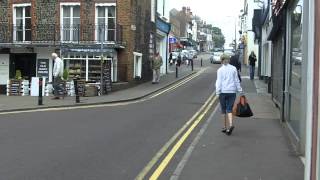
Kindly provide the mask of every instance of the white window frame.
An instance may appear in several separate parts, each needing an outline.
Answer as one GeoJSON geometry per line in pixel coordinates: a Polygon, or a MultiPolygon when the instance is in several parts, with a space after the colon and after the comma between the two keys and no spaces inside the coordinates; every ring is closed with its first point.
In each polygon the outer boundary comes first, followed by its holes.
{"type": "MultiPolygon", "coordinates": [[[[66,68],[69,69],[69,62],[70,60],[74,60],[85,61],[86,67],[86,69],[85,78],[87,82],[89,79],[89,61],[101,61],[101,57],[86,53],[85,55],[80,55],[80,57],[75,57],[79,55],[75,54],[77,53],[69,53],[64,56],[61,57],[61,58],[64,62],[66,64],[66,68]],[[74,56],[72,59],[71,56],[72,55],[74,56]],[[93,57],[90,57],[91,56],[93,57]]],[[[106,58],[106,60],[111,61],[111,78],[112,82],[116,82],[118,79],[117,75],[118,71],[118,70],[117,66],[118,62],[117,58],[114,58],[112,62],[112,58],[106,58]]]]}
{"type": "Polygon", "coordinates": [[[156,11],[157,13],[156,6],[156,0],[151,0],[151,21],[154,22],[156,21],[156,11]]]}
{"type": "MultiPolygon", "coordinates": [[[[73,42],[75,41],[73,35],[74,30],[70,30],[70,40],[68,41],[64,40],[63,35],[64,37],[64,33],[63,26],[64,28],[63,17],[63,7],[66,6],[70,6],[71,10],[70,15],[70,25],[73,25],[73,7],[76,6],[80,6],[80,12],[81,10],[81,3],[75,3],[67,2],[63,2],[65,3],[60,3],[60,26],[61,24],[60,33],[61,38],[60,36],[61,43],[62,42],[73,42]]],[[[81,11],[80,13],[80,26],[81,24],[81,11]]],[[[79,38],[80,40],[80,37],[79,38]]]]}
{"type": "MultiPolygon", "coordinates": [[[[25,41],[25,34],[26,30],[25,25],[25,18],[26,20],[25,13],[25,7],[26,7],[30,6],[31,9],[31,4],[32,3],[23,3],[19,4],[13,4],[13,10],[12,8],[13,12],[13,41],[16,42],[31,42],[29,41],[25,41]],[[22,7],[23,9],[22,15],[23,23],[23,40],[21,41],[17,41],[16,30],[17,25],[16,24],[16,8],[18,7],[22,7]]],[[[31,15],[31,12],[30,13],[31,15]]]]}
{"type": "MultiPolygon", "coordinates": [[[[108,18],[109,20],[108,12],[108,8],[111,7],[115,7],[115,15],[114,20],[115,18],[115,23],[117,22],[117,18],[116,16],[117,12],[116,7],[116,3],[96,3],[95,6],[95,41],[98,43],[101,43],[101,41],[99,42],[99,32],[98,15],[98,7],[105,7],[105,25],[108,27],[108,18]]],[[[108,38],[108,32],[109,28],[106,29],[108,30],[105,30],[105,40],[102,42],[114,43],[114,41],[109,41],[108,38]]],[[[115,42],[116,40],[116,36],[117,30],[116,23],[115,25],[115,42]]]]}
{"type": "Polygon", "coordinates": [[[142,58],[143,54],[142,53],[134,52],[133,51],[134,59],[134,69],[133,78],[136,78],[138,75],[141,79],[142,77],[142,58]]]}

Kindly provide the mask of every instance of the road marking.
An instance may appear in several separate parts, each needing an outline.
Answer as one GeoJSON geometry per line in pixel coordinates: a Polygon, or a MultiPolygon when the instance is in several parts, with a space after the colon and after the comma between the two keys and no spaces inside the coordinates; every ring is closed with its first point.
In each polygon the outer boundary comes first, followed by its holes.
{"type": "Polygon", "coordinates": [[[208,105],[212,100],[214,98],[214,94],[216,93],[213,93],[207,100],[201,108],[192,116],[190,120],[186,122],[182,128],[165,144],[156,154],[143,170],[141,171],[135,179],[136,180],[143,180],[145,177],[153,167],[159,160],[169,148],[180,136],[189,126],[192,122],[194,122],[201,112],[203,112],[208,105]]]}
{"type": "Polygon", "coordinates": [[[157,168],[154,172],[149,179],[150,180],[157,180],[160,176],[164,170],[168,165],[172,159],[175,155],[182,145],[202,120],[207,113],[213,105],[218,98],[215,96],[214,98],[206,108],[204,111],[196,120],[185,133],[178,141],[173,147],[166,157],[164,159],[157,168]]]}
{"type": "Polygon", "coordinates": [[[217,106],[201,129],[193,141],[190,146],[187,150],[182,159],[176,168],[170,179],[171,180],[178,180],[185,166],[189,160],[192,154],[192,153],[199,142],[203,135],[206,131],[213,118],[213,117],[217,112],[219,108],[219,106],[217,106]]]}
{"type": "Polygon", "coordinates": [[[76,106],[67,107],[47,108],[30,110],[13,111],[9,112],[0,112],[0,115],[19,114],[24,113],[43,112],[60,111],[72,110],[81,109],[98,108],[102,107],[106,107],[123,106],[133,104],[144,102],[148,100],[152,99],[161,95],[167,92],[173,91],[174,90],[182,86],[188,82],[201,75],[206,69],[203,69],[198,72],[185,79],[184,79],[177,83],[172,85],[165,89],[155,94],[145,98],[128,102],[124,102],[105,104],[92,105],[76,106]]]}

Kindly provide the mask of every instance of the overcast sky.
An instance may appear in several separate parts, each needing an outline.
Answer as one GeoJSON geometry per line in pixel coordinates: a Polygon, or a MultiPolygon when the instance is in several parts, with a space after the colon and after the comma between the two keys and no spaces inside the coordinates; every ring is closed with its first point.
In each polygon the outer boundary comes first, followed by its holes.
{"type": "MultiPolygon", "coordinates": [[[[230,44],[235,35],[235,23],[238,18],[241,9],[243,9],[243,0],[166,0],[167,4],[167,9],[170,10],[173,8],[180,10],[182,9],[182,6],[190,7],[193,14],[200,16],[204,20],[213,25],[221,28],[223,32],[226,37],[226,44],[230,44]]],[[[237,39],[239,39],[239,33],[237,33],[237,39]]]]}

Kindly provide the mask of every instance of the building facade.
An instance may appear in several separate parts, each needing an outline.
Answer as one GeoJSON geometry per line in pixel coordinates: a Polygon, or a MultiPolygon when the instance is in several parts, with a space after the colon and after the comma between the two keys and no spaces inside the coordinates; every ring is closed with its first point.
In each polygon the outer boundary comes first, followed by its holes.
{"type": "Polygon", "coordinates": [[[113,82],[122,81],[132,81],[138,79],[150,79],[151,75],[150,65],[149,61],[155,50],[155,34],[156,30],[155,19],[156,4],[149,1],[125,0],[95,0],[91,1],[75,0],[71,1],[65,0],[44,1],[40,0],[4,0],[0,2],[0,48],[1,74],[0,81],[1,93],[5,93],[5,85],[7,80],[15,78],[17,71],[21,72],[22,79],[31,80],[31,78],[40,75],[38,66],[40,62],[45,65],[47,81],[52,82],[52,72],[53,62],[51,58],[51,53],[55,52],[59,54],[65,63],[65,68],[68,70],[70,78],[78,77],[82,80],[89,82],[99,82],[101,78],[101,57],[104,57],[111,65],[111,77],[113,82]]]}
{"type": "Polygon", "coordinates": [[[259,54],[259,50],[258,46],[255,42],[255,34],[253,30],[252,24],[252,20],[254,15],[254,11],[255,9],[259,9],[258,2],[257,2],[254,0],[245,0],[244,3],[244,9],[242,23],[242,30],[245,41],[245,44],[243,56],[244,64],[248,65],[248,58],[251,52],[254,51],[258,58],[259,54]]]}
{"type": "Polygon", "coordinates": [[[163,61],[163,65],[160,70],[161,75],[162,74],[166,74],[168,71],[169,62],[168,64],[169,52],[169,35],[171,30],[171,26],[168,19],[169,19],[169,15],[166,10],[166,0],[157,0],[158,3],[157,8],[157,12],[156,25],[157,29],[156,46],[156,51],[159,52],[160,56],[161,56],[163,61]]]}
{"type": "Polygon", "coordinates": [[[118,14],[118,22],[123,28],[123,41],[126,45],[125,49],[119,53],[119,79],[122,81],[149,80],[152,76],[152,72],[150,68],[150,61],[154,56],[156,49],[156,12],[157,4],[156,0],[117,0],[118,14]]]}

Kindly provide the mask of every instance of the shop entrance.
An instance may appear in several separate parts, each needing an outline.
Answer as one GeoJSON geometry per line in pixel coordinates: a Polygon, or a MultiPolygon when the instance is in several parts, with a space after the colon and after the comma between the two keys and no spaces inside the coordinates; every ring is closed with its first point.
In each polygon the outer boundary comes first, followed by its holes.
{"type": "Polygon", "coordinates": [[[36,77],[36,54],[32,53],[29,53],[25,54],[11,54],[10,57],[10,78],[12,79],[16,77],[16,74],[18,70],[19,72],[20,70],[22,79],[29,80],[31,80],[32,77],[36,77]]]}

